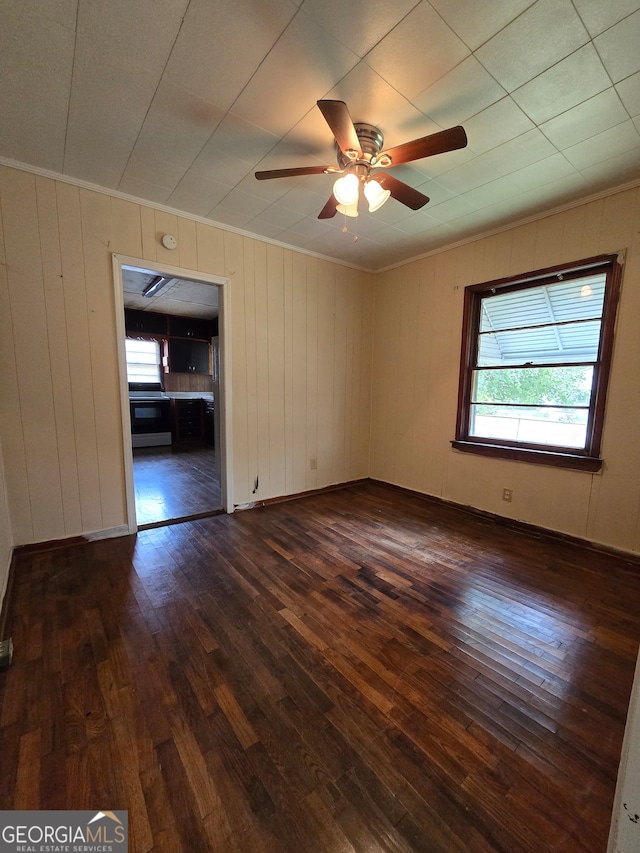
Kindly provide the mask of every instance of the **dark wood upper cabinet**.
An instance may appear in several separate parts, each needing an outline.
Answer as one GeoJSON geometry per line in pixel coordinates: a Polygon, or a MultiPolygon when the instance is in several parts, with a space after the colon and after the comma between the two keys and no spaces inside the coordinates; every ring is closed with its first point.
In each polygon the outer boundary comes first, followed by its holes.
{"type": "Polygon", "coordinates": [[[193,373],[210,374],[210,345],[204,341],[175,338],[169,338],[168,346],[169,350],[169,370],[173,373],[193,373]]]}
{"type": "Polygon", "coordinates": [[[138,333],[145,334],[166,336],[168,332],[168,318],[166,314],[152,312],[133,309],[125,308],[125,326],[127,334],[133,334],[138,333]]]}
{"type": "Polygon", "coordinates": [[[210,320],[171,315],[169,318],[169,337],[186,338],[209,341],[212,336],[212,325],[210,320]]]}

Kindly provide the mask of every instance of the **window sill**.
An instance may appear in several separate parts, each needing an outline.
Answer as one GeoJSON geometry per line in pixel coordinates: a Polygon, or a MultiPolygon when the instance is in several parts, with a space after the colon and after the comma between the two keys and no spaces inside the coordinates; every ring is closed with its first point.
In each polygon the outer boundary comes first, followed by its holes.
{"type": "Polygon", "coordinates": [[[452,440],[451,444],[454,449],[461,451],[495,458],[510,459],[516,461],[538,464],[590,472],[597,472],[601,470],[602,460],[598,458],[574,454],[535,450],[523,448],[515,448],[470,441],[452,440]]]}

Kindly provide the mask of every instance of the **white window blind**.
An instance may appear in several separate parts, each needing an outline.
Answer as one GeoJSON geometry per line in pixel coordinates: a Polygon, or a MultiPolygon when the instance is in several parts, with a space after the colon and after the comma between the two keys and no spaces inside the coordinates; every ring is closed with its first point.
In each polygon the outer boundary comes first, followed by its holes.
{"type": "Polygon", "coordinates": [[[126,347],[127,375],[128,383],[159,385],[162,379],[160,342],[153,340],[143,340],[131,338],[127,338],[125,342],[126,347]]]}

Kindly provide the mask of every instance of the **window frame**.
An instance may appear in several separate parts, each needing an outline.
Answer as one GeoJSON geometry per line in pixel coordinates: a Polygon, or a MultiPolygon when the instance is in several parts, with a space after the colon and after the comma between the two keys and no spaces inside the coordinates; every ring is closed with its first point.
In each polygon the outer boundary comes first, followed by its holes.
{"type": "Polygon", "coordinates": [[[607,392],[612,358],[615,326],[622,274],[622,265],[618,254],[597,256],[579,261],[525,273],[515,276],[467,286],[464,295],[463,322],[456,430],[456,438],[451,442],[453,449],[492,457],[503,458],[595,472],[602,467],[601,448],[607,392]],[[584,449],[567,448],[481,437],[469,434],[471,415],[471,397],[477,354],[482,302],[491,296],[535,287],[573,278],[578,278],[596,273],[606,273],[606,279],[597,362],[594,366],[594,374],[587,425],[587,436],[584,449]]]}

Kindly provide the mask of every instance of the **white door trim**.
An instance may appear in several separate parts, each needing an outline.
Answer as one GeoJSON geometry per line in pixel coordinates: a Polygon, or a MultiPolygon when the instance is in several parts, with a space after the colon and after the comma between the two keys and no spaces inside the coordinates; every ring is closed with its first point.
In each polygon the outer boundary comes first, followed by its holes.
{"type": "Polygon", "coordinates": [[[130,438],[129,397],[126,367],[124,307],[122,266],[130,266],[156,273],[220,286],[219,319],[220,361],[220,400],[216,400],[216,406],[220,407],[221,434],[218,446],[220,450],[220,473],[223,510],[230,514],[234,509],[232,484],[231,373],[230,304],[230,278],[171,266],[163,263],[136,258],[114,253],[112,257],[114,281],[115,312],[123,442],[125,478],[127,519],[129,532],[134,534],[137,530],[133,473],[133,456],[130,438]]]}

